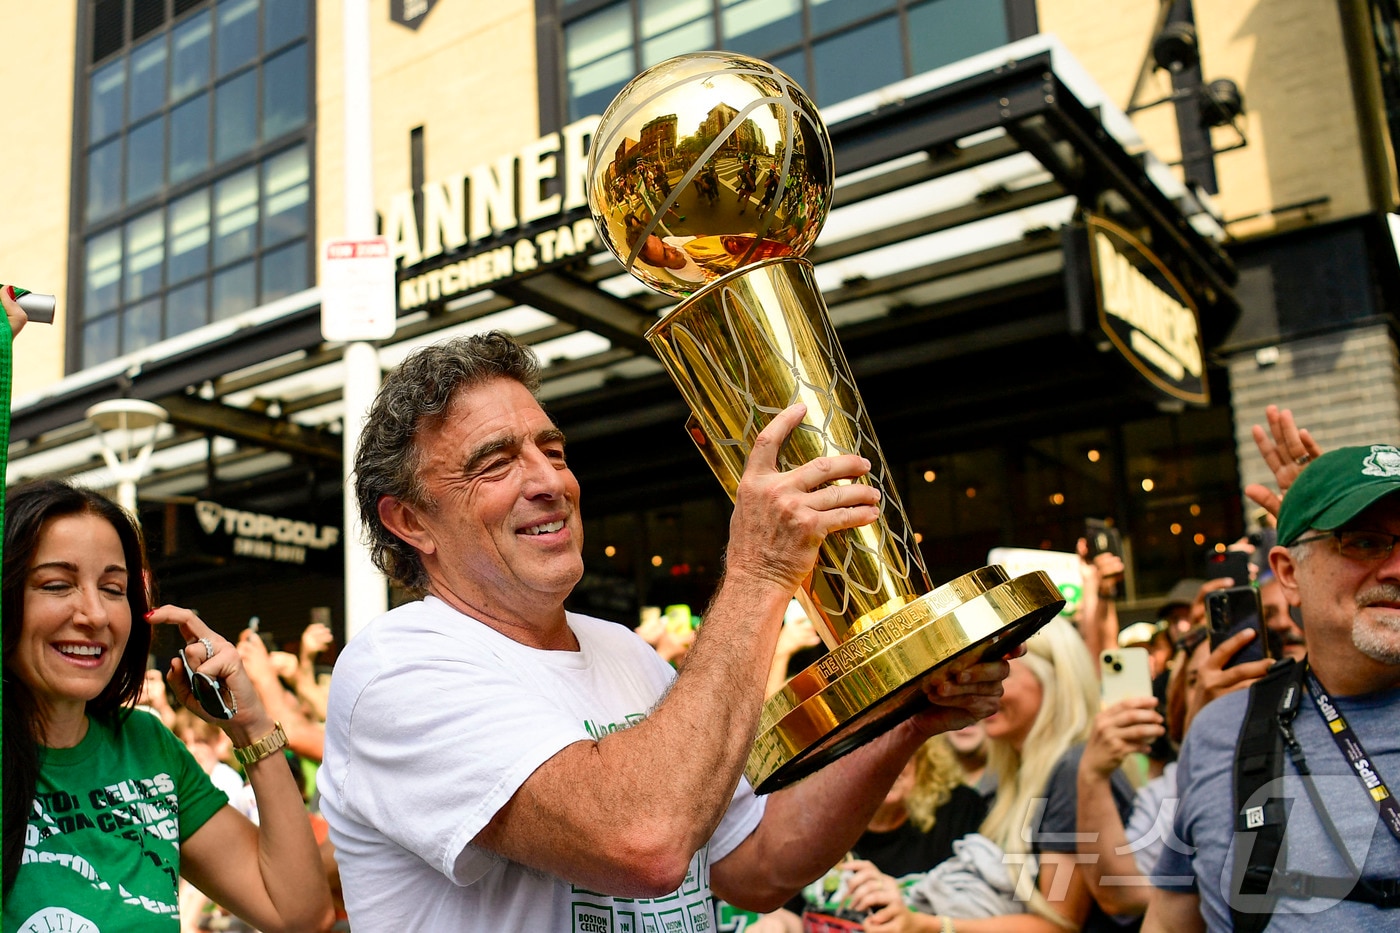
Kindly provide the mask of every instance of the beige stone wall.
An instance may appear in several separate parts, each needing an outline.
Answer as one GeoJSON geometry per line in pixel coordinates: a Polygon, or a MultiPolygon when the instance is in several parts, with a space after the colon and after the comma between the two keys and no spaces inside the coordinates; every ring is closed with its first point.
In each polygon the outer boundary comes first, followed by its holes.
{"type": "MultiPolygon", "coordinates": [[[[1220,189],[1217,206],[1224,219],[1236,218],[1319,197],[1330,198],[1328,205],[1312,210],[1315,220],[1331,220],[1368,212],[1368,193],[1338,4],[1324,0],[1196,0],[1194,7],[1207,81],[1229,76],[1242,88],[1248,112],[1243,122],[1249,145],[1216,157],[1220,189]]],[[[1056,33],[1118,105],[1125,106],[1151,39],[1158,0],[1116,0],[1112,16],[1104,15],[1101,5],[1074,0],[1038,0],[1041,31],[1056,33]]],[[[1172,106],[1166,105],[1133,116],[1151,149],[1167,162],[1179,158],[1179,146],[1172,106]]],[[[1232,224],[1228,232],[1235,238],[1253,237],[1302,222],[1301,214],[1291,213],[1232,224]]],[[[1147,84],[1140,100],[1153,100],[1171,91],[1167,74],[1158,72],[1147,84]]],[[[1216,146],[1225,146],[1237,138],[1229,129],[1215,131],[1216,146]]]]}
{"type": "MultiPolygon", "coordinates": [[[[67,318],[67,261],[76,15],[77,3],[40,3],[24,5],[23,15],[5,15],[5,52],[0,57],[0,88],[4,88],[6,141],[0,149],[0,203],[4,218],[0,225],[0,281],[58,295],[58,312],[54,326],[33,325],[25,330],[15,348],[14,397],[33,392],[62,377],[65,329],[67,318]]],[[[15,12],[19,0],[3,0],[4,14],[15,12]]]]}
{"type": "MultiPolygon", "coordinates": [[[[425,126],[425,177],[433,180],[514,151],[539,136],[534,0],[495,0],[489,3],[452,2],[437,3],[416,32],[388,20],[386,3],[372,3],[371,56],[374,140],[375,206],[383,214],[393,194],[410,188],[409,130],[425,126]]],[[[322,0],[318,3],[317,82],[317,236],[321,239],[340,235],[343,228],[343,116],[342,23],[339,0],[322,0]]]]}
{"type": "MultiPolygon", "coordinates": [[[[1228,360],[1231,396],[1242,488],[1254,482],[1273,487],[1272,477],[1253,442],[1252,425],[1265,425],[1265,407],[1271,403],[1292,410],[1299,425],[1307,428],[1325,451],[1344,446],[1394,442],[1400,435],[1400,354],[1387,326],[1378,324],[1299,340],[1277,347],[1277,355],[1239,354],[1228,360]]],[[[1246,512],[1254,508],[1245,500],[1246,512]]]]}

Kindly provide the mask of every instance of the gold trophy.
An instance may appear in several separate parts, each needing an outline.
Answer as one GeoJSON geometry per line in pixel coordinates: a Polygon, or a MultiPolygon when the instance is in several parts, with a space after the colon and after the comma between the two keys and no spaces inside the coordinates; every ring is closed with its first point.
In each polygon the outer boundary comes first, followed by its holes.
{"type": "Polygon", "coordinates": [[[872,463],[865,481],[882,491],[880,521],[827,536],[813,573],[797,596],[830,651],[766,703],[745,773],[759,793],[770,792],[810,774],[926,706],[924,675],[968,652],[999,658],[1059,613],[1064,599],[1046,574],[1038,572],[1011,579],[1000,565],[981,568],[934,589],[821,296],[811,263],[801,257],[814,243],[829,210],[834,184],[831,145],[815,106],[793,80],[766,62],[727,52],[700,52],[666,60],[635,77],[608,107],[592,139],[589,170],[589,205],[603,241],[631,274],[654,288],[684,300],[647,332],[647,339],[674,379],[693,413],[686,428],[732,500],[754,440],[775,415],[797,401],[807,404],[807,414],[779,451],[784,470],[824,455],[859,453],[872,463]]]}

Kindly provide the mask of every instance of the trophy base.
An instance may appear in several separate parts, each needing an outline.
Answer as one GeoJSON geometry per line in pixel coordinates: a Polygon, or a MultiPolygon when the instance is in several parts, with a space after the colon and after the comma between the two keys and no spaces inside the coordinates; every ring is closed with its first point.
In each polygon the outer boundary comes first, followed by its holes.
{"type": "Polygon", "coordinates": [[[998,657],[1014,649],[1059,613],[1065,601],[1046,573],[1036,571],[1011,580],[1001,566],[992,565],[960,577],[919,598],[847,641],[793,678],[764,705],[757,737],[744,773],[758,794],[766,794],[803,779],[930,705],[921,685],[927,674],[972,651],[985,658],[998,657]]]}

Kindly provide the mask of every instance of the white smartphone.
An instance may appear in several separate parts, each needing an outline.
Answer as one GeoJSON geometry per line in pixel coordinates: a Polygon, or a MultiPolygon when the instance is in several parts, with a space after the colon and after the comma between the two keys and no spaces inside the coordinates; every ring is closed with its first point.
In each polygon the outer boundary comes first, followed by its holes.
{"type": "Polygon", "coordinates": [[[1100,660],[1102,705],[1106,706],[1128,697],[1153,697],[1153,693],[1148,650],[1141,647],[1110,648],[1101,653],[1100,660]]]}

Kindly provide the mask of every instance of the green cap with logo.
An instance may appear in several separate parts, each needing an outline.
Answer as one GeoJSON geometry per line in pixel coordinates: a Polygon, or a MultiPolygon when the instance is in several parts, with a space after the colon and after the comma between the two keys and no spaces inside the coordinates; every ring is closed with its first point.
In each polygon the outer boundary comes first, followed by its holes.
{"type": "Polygon", "coordinates": [[[1400,491],[1400,449],[1392,445],[1371,445],[1342,448],[1325,453],[1309,463],[1301,472],[1284,497],[1278,520],[1278,543],[1289,547],[1311,527],[1326,532],[1341,527],[1385,495],[1400,491]]]}

